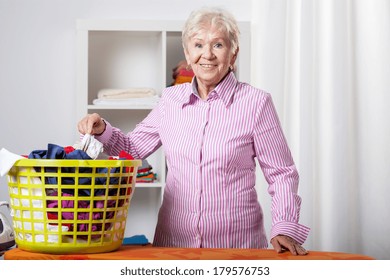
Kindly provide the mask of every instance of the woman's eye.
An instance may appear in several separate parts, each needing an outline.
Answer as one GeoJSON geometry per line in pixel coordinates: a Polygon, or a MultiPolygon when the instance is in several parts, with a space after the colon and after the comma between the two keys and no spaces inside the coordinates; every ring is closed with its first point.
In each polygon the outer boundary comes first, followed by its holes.
{"type": "Polygon", "coordinates": [[[198,43],[196,44],[195,45],[196,48],[201,48],[202,46],[202,45],[198,43]]]}
{"type": "Polygon", "coordinates": [[[213,46],[216,48],[222,48],[223,45],[221,43],[217,43],[213,46]]]}

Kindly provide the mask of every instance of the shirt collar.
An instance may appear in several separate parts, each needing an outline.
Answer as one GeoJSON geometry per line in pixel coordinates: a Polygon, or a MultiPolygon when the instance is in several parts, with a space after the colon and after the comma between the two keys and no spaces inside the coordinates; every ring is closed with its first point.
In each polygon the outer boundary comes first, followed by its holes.
{"type": "MultiPolygon", "coordinates": [[[[216,87],[210,94],[214,93],[219,98],[220,98],[227,108],[229,106],[232,100],[238,81],[235,76],[235,75],[231,70],[224,78],[216,87]]],[[[183,107],[187,105],[193,104],[194,101],[198,98],[200,98],[199,94],[197,90],[197,81],[195,76],[192,80],[190,90],[188,93],[187,97],[182,99],[183,103],[183,107]]]]}

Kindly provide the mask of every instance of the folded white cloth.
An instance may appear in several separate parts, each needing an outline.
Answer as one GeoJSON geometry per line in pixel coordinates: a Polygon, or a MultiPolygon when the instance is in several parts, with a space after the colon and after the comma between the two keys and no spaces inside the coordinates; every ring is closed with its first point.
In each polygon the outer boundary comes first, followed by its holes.
{"type": "Polygon", "coordinates": [[[115,106],[119,106],[140,105],[154,105],[158,103],[159,97],[157,96],[153,96],[149,97],[142,98],[124,99],[94,99],[93,102],[94,105],[100,105],[115,106]]]}
{"type": "Polygon", "coordinates": [[[97,95],[98,99],[125,99],[138,98],[142,98],[154,96],[156,95],[156,91],[152,88],[130,88],[126,89],[103,89],[99,91],[97,95]]]}
{"type": "Polygon", "coordinates": [[[4,148],[3,147],[0,151],[0,176],[3,176],[8,173],[8,172],[12,167],[15,163],[17,161],[20,159],[23,159],[23,157],[21,156],[10,152],[4,148]]]}

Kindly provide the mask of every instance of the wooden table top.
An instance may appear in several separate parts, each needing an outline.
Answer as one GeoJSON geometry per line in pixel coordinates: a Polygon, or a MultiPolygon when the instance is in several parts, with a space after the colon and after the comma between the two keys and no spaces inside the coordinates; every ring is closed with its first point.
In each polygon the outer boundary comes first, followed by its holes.
{"type": "Polygon", "coordinates": [[[116,251],[105,253],[83,254],[45,254],[25,251],[18,248],[12,249],[4,253],[4,260],[291,260],[372,260],[373,258],[363,255],[338,252],[332,252],[310,251],[306,256],[295,256],[288,252],[278,253],[271,249],[226,249],[204,248],[173,248],[132,245],[123,245],[116,251]]]}

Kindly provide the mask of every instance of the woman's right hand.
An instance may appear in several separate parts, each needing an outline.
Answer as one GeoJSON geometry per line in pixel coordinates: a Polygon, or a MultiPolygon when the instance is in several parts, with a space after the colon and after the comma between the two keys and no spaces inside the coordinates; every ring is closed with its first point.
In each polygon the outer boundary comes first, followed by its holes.
{"type": "Polygon", "coordinates": [[[84,117],[78,124],[78,131],[82,134],[100,135],[101,134],[105,131],[106,125],[106,124],[99,114],[95,113],[91,114],[89,114],[84,117]]]}

